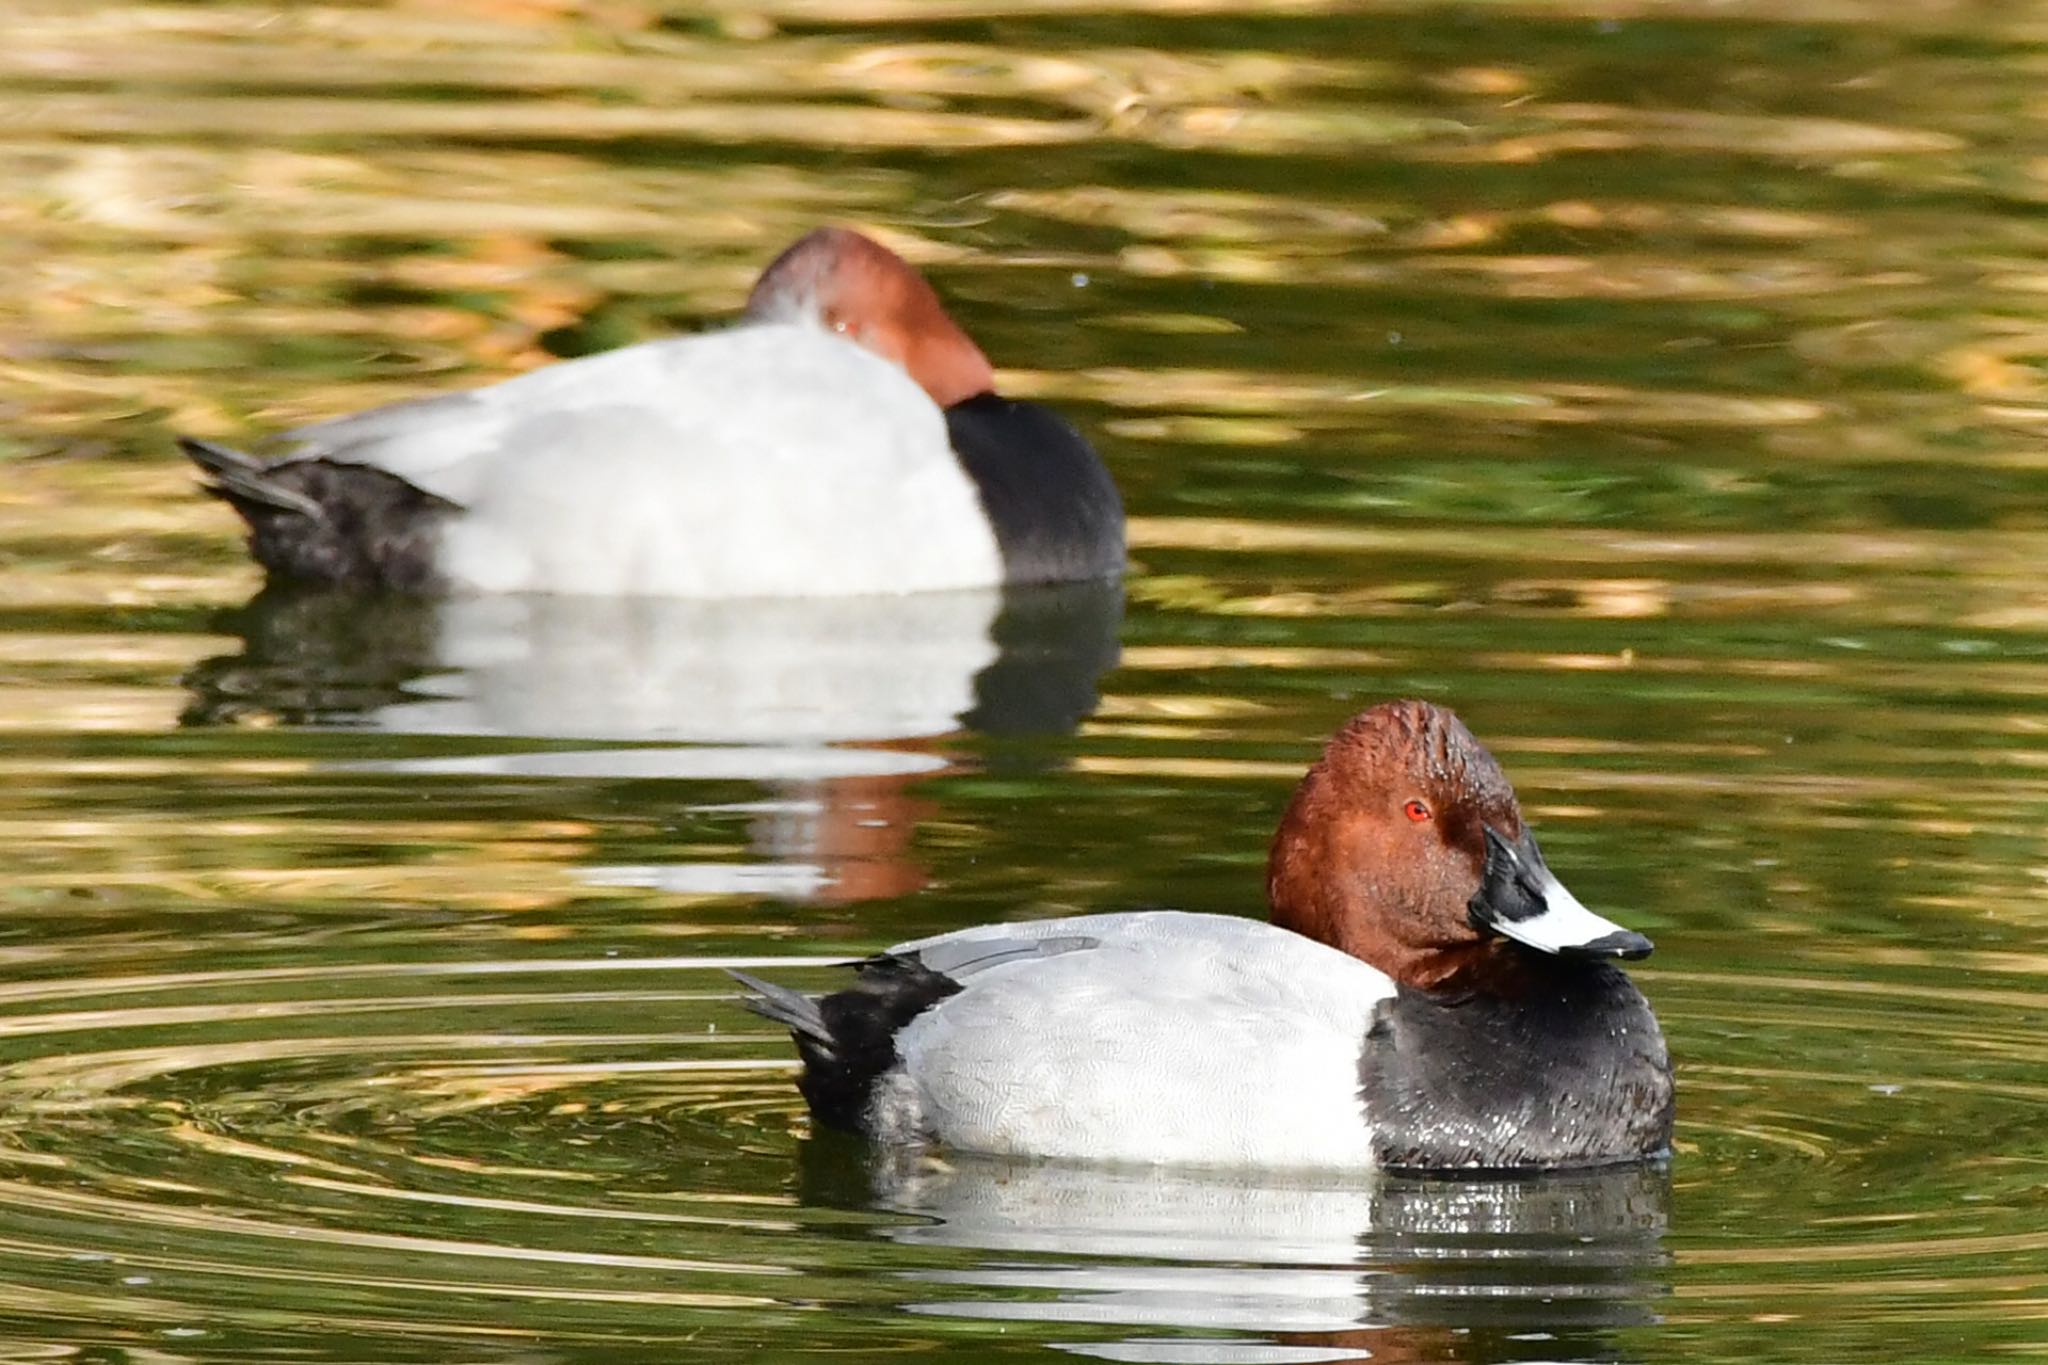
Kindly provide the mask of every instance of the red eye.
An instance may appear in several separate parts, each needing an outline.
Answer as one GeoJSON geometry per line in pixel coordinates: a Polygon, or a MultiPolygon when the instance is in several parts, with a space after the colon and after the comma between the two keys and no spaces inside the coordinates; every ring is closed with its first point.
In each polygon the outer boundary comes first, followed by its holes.
{"type": "Polygon", "coordinates": [[[1405,803],[1403,810],[1409,820],[1419,823],[1430,820],[1433,816],[1429,806],[1420,800],[1412,799],[1405,803]]]}

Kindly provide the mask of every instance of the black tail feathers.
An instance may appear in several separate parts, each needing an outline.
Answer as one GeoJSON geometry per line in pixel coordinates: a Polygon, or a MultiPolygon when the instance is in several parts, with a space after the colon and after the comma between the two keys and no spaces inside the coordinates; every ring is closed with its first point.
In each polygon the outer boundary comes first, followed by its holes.
{"type": "Polygon", "coordinates": [[[815,1000],[798,992],[732,968],[726,968],[726,973],[755,994],[742,999],[743,1006],[756,1014],[789,1027],[793,1033],[827,1047],[834,1041],[815,1000]]]}
{"type": "Polygon", "coordinates": [[[268,463],[224,445],[182,436],[177,444],[205,475],[204,489],[229,503],[247,524],[250,552],[274,577],[313,583],[411,592],[432,591],[438,584],[434,558],[439,524],[456,506],[376,467],[300,457],[268,463]]]}
{"type": "Polygon", "coordinates": [[[205,490],[227,501],[249,520],[252,507],[324,521],[327,515],[320,503],[291,487],[286,481],[274,477],[264,463],[234,448],[193,438],[178,437],[180,449],[205,473],[205,490]]]}
{"type": "Polygon", "coordinates": [[[756,993],[744,1003],[755,1012],[788,1027],[806,1067],[797,1085],[819,1122],[849,1131],[866,1132],[868,1111],[876,1082],[900,1063],[895,1036],[918,1015],[962,988],[956,980],[926,967],[915,954],[886,954],[862,961],[852,987],[815,999],[731,969],[729,974],[756,993]]]}

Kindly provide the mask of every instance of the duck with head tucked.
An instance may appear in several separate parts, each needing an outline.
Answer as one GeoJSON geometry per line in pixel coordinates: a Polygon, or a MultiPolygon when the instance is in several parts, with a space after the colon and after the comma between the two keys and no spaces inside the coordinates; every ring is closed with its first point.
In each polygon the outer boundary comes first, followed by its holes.
{"type": "Polygon", "coordinates": [[[822,228],[793,243],[759,277],[737,326],[565,361],[477,390],[392,405],[288,432],[289,455],[268,463],[211,441],[180,440],[215,492],[244,518],[253,555],[277,578],[413,592],[521,592],[702,597],[839,596],[1109,578],[1124,568],[1123,512],[1113,481],[1090,445],[1052,410],[999,396],[987,357],[947,314],[929,283],[895,253],[851,229],[822,228]]]}
{"type": "Polygon", "coordinates": [[[756,1011],[789,1027],[806,1067],[798,1085],[818,1120],[883,1142],[1022,1157],[1267,1169],[1541,1170],[1638,1161],[1668,1152],[1675,1108],[1671,1064],[1654,1014],[1617,962],[1648,955],[1651,941],[1587,910],[1549,870],[1498,763],[1450,711],[1422,701],[1374,706],[1338,731],[1297,789],[1272,844],[1268,877],[1271,923],[1173,911],[1145,911],[982,926],[902,944],[861,964],[852,987],[818,999],[739,973],[756,1011]]]}

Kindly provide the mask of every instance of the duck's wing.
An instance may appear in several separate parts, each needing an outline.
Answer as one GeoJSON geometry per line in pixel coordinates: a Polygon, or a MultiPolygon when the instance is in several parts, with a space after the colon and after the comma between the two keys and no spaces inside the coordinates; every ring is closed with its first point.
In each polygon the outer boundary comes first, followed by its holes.
{"type": "Polygon", "coordinates": [[[461,508],[437,544],[437,564],[453,588],[487,592],[527,591],[725,597],[837,595],[978,586],[1002,582],[1001,555],[976,491],[950,448],[943,413],[899,367],[813,325],[760,323],[562,362],[481,390],[382,409],[294,431],[295,461],[374,467],[461,508]]]}
{"type": "Polygon", "coordinates": [[[1071,952],[1085,951],[1099,947],[1102,940],[1082,932],[1029,937],[1016,935],[993,937],[941,937],[914,951],[923,967],[964,985],[978,975],[994,969],[1071,952]]]}
{"type": "Polygon", "coordinates": [[[586,428],[611,449],[624,433],[638,432],[657,458],[707,464],[739,450],[750,460],[798,459],[815,467],[819,451],[845,445],[852,430],[915,425],[928,444],[945,445],[943,415],[898,367],[816,326],[772,322],[657,340],[554,363],[482,388],[397,403],[293,430],[281,438],[292,458],[372,465],[455,502],[472,502],[480,464],[497,475],[509,461],[581,439],[586,428]]]}
{"type": "Polygon", "coordinates": [[[546,442],[574,441],[580,425],[661,427],[678,415],[671,375],[717,358],[721,333],[651,342],[560,362],[483,388],[404,401],[295,429],[279,439],[288,453],[282,463],[318,462],[375,468],[453,503],[469,505],[503,459],[546,442]]]}
{"type": "Polygon", "coordinates": [[[1376,1005],[1394,989],[1384,974],[1345,954],[1258,921],[1160,911],[989,927],[900,946],[897,960],[956,965],[955,989],[926,1002],[892,1037],[897,1066],[874,1083],[865,1126],[883,1140],[932,1139],[961,1149],[1027,1156],[1264,1167],[1345,1167],[1371,1164],[1369,1136],[1358,1097],[1360,1056],[1376,1005]]]}

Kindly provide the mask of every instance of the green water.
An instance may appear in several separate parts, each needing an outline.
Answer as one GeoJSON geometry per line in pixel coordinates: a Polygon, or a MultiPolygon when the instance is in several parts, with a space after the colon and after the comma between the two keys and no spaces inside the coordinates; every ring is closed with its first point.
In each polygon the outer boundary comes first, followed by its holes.
{"type": "Polygon", "coordinates": [[[2048,1344],[2048,587],[2048,9],[2015,2],[1219,4],[865,0],[228,4],[10,0],[0,29],[0,826],[0,1357],[108,1362],[486,1362],[1040,1356],[1153,1361],[2025,1360],[2048,1344]],[[830,958],[989,918],[1159,905],[1256,914],[1265,841],[1296,774],[1351,711],[1402,694],[1451,703],[1500,756],[1567,884],[1660,945],[1642,971],[1681,1078],[1677,1151],[1668,1169],[1517,1184],[1396,1181],[1331,1188],[956,1163],[898,1169],[807,1131],[782,1038],[734,1006],[722,963],[826,987],[830,958]],[[1015,391],[1056,403],[1099,442],[1134,513],[1129,591],[766,609],[371,604],[256,594],[229,513],[195,494],[169,433],[241,438],[717,318],[782,242],[826,219],[868,225],[923,265],[1015,391]]]}

